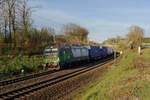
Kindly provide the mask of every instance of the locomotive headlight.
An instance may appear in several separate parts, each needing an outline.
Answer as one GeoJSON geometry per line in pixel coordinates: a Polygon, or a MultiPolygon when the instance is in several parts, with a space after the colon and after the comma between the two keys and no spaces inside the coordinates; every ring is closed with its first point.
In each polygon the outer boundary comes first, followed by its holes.
{"type": "Polygon", "coordinates": [[[57,59],[58,59],[57,63],[58,62],[60,61],[59,56],[57,59]]]}
{"type": "Polygon", "coordinates": [[[52,64],[55,66],[57,66],[59,62],[59,57],[55,57],[53,58],[52,59],[52,64]]]}

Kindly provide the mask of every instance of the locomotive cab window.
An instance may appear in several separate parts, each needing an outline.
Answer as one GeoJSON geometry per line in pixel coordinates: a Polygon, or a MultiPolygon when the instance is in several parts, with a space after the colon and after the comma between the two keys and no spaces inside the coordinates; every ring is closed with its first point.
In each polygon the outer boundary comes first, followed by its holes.
{"type": "Polygon", "coordinates": [[[44,54],[46,56],[53,55],[57,55],[58,53],[58,49],[56,48],[52,49],[45,49],[44,54]]]}

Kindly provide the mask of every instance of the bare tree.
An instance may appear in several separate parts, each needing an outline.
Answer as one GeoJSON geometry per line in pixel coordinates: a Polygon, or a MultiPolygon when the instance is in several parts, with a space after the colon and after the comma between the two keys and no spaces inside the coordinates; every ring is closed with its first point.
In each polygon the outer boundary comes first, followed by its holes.
{"type": "Polygon", "coordinates": [[[2,12],[1,15],[3,22],[2,20],[3,24],[2,22],[3,25],[0,25],[4,28],[3,29],[5,35],[5,39],[7,39],[7,36],[9,38],[9,42],[12,42],[12,33],[16,34],[14,33],[16,33],[16,29],[15,25],[16,21],[16,5],[17,1],[15,0],[2,0],[0,7],[0,12],[2,12]]]}
{"type": "Polygon", "coordinates": [[[76,33],[80,41],[86,41],[88,37],[88,32],[89,34],[88,30],[80,26],[77,26],[75,32],[76,30],[76,33]]]}
{"type": "Polygon", "coordinates": [[[76,24],[71,24],[73,23],[65,25],[64,24],[64,29],[63,30],[65,35],[68,36],[72,36],[76,35],[75,32],[75,30],[77,26],[76,24]]]}
{"type": "Polygon", "coordinates": [[[19,19],[18,17],[19,21],[17,23],[20,25],[18,26],[20,30],[19,29],[20,36],[21,34],[21,38],[20,41],[21,39],[20,43],[21,42],[23,47],[26,45],[24,44],[28,45],[30,41],[30,30],[32,25],[30,24],[32,24],[31,21],[32,21],[31,18],[32,20],[31,15],[32,11],[30,10],[33,8],[28,6],[28,1],[30,0],[21,0],[17,2],[19,3],[18,7],[18,11],[19,19]]]}
{"type": "Polygon", "coordinates": [[[30,0],[23,0],[19,3],[21,3],[19,10],[20,20],[21,22],[20,23],[22,26],[24,32],[27,33],[29,30],[29,28],[31,24],[31,16],[32,10],[31,12],[32,9],[33,8],[28,6],[28,1],[30,0]]]}
{"type": "Polygon", "coordinates": [[[83,44],[84,41],[85,43],[88,39],[88,33],[89,33],[87,29],[75,24],[68,24],[64,26],[64,33],[67,38],[68,42],[72,42],[72,44],[83,44]]]}
{"type": "Polygon", "coordinates": [[[137,48],[137,47],[141,45],[143,40],[144,34],[144,29],[140,28],[142,27],[136,26],[131,26],[129,29],[129,33],[127,35],[127,39],[129,43],[131,49],[137,48]]]}
{"type": "Polygon", "coordinates": [[[0,15],[0,19],[1,23],[0,22],[1,26],[0,24],[1,28],[3,34],[4,32],[5,42],[7,39],[7,35],[8,21],[8,15],[6,7],[6,3],[5,0],[2,0],[1,2],[0,9],[0,13],[1,11],[0,15]]]}
{"type": "Polygon", "coordinates": [[[6,1],[8,8],[8,20],[9,24],[8,22],[9,30],[9,35],[10,43],[12,40],[12,30],[14,26],[13,27],[14,23],[15,19],[14,20],[15,12],[15,8],[16,0],[6,0],[6,1]]]}

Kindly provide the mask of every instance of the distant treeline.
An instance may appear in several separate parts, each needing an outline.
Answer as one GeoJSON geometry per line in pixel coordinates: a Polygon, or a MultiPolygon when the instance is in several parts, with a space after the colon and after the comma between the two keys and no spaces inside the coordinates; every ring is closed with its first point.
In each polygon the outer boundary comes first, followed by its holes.
{"type": "Polygon", "coordinates": [[[117,49],[125,50],[129,48],[130,49],[137,49],[140,45],[141,47],[143,43],[150,43],[150,38],[145,38],[144,35],[144,31],[145,33],[144,29],[138,26],[134,25],[134,26],[129,27],[129,31],[124,38],[122,38],[119,36],[115,38],[111,38],[107,40],[104,41],[103,44],[116,45],[117,47],[117,49]]]}
{"type": "Polygon", "coordinates": [[[150,38],[144,38],[143,41],[145,43],[150,43],[150,38]]]}

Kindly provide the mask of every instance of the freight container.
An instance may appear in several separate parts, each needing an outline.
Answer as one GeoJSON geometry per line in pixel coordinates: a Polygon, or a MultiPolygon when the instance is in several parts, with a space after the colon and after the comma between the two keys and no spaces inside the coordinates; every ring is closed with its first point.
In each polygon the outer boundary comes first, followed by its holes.
{"type": "Polygon", "coordinates": [[[113,49],[110,47],[108,47],[107,50],[107,54],[109,55],[113,54],[113,49]]]}
{"type": "Polygon", "coordinates": [[[106,46],[102,46],[100,47],[102,54],[102,56],[105,57],[107,56],[107,47],[106,46]]]}
{"type": "Polygon", "coordinates": [[[87,60],[89,59],[89,55],[88,48],[81,46],[73,46],[71,47],[72,55],[72,60],[71,58],[72,62],[80,61],[87,60]]]}
{"type": "Polygon", "coordinates": [[[101,55],[100,51],[98,50],[100,50],[98,46],[91,46],[89,51],[89,55],[90,59],[91,59],[95,60],[93,59],[99,59],[101,55]]]}

